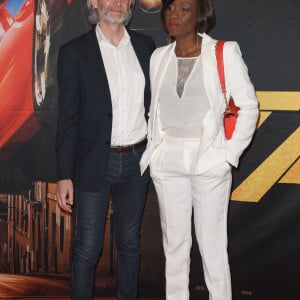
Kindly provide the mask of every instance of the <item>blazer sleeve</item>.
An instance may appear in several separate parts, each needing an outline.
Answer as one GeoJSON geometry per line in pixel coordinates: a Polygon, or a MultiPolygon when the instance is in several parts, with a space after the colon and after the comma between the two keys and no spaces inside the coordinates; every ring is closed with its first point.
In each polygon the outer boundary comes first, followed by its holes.
{"type": "Polygon", "coordinates": [[[242,154],[251,141],[256,128],[257,121],[259,113],[258,106],[258,102],[253,85],[249,77],[247,67],[243,60],[239,45],[235,42],[226,42],[224,48],[224,55],[225,73],[227,93],[233,97],[235,103],[240,109],[239,111],[235,130],[231,139],[226,141],[226,158],[229,163],[236,167],[238,166],[239,159],[242,154]]]}
{"type": "Polygon", "coordinates": [[[59,91],[58,119],[57,123],[56,144],[56,158],[57,180],[68,179],[72,179],[74,175],[74,170],[77,142],[78,144],[80,94],[80,86],[79,55],[76,55],[76,48],[70,44],[61,47],[59,52],[57,72],[59,91]]]}

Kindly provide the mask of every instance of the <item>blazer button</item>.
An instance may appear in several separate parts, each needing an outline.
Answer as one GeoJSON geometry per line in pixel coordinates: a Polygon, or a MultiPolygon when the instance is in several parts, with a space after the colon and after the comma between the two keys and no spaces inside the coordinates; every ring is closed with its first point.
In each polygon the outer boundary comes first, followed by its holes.
{"type": "Polygon", "coordinates": [[[111,118],[112,118],[112,113],[108,113],[108,117],[111,118]]]}

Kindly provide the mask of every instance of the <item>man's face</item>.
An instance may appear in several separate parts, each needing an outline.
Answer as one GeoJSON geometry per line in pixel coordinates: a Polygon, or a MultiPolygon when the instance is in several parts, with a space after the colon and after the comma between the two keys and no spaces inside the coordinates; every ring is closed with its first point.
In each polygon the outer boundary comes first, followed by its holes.
{"type": "Polygon", "coordinates": [[[124,22],[127,18],[128,17],[131,0],[92,0],[92,3],[93,7],[97,9],[100,19],[101,20],[105,21],[106,23],[115,24],[123,24],[124,22]]]}

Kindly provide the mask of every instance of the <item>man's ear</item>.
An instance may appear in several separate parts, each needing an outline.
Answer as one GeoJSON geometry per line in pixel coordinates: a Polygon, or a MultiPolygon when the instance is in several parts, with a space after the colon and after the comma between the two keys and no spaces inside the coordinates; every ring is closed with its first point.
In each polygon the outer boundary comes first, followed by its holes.
{"type": "Polygon", "coordinates": [[[98,0],[90,0],[90,4],[92,8],[98,8],[98,0]]]}

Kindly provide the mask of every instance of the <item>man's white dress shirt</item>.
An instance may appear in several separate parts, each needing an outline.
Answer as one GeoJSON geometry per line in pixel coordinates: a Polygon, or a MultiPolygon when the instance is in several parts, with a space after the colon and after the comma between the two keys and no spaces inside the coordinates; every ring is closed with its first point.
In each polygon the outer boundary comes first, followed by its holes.
{"type": "Polygon", "coordinates": [[[112,103],[112,109],[113,115],[112,126],[111,145],[116,146],[123,145],[131,145],[143,140],[147,133],[147,126],[145,118],[144,98],[145,78],[141,67],[135,52],[131,43],[129,34],[124,27],[124,35],[118,46],[113,45],[103,34],[98,24],[96,27],[96,34],[102,56],[109,85],[112,103]]]}

